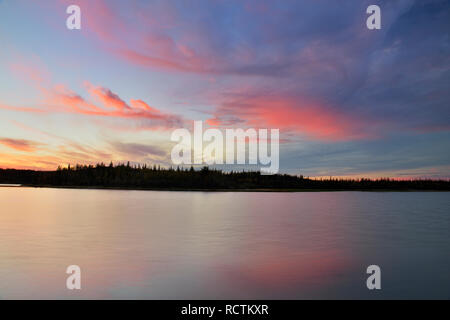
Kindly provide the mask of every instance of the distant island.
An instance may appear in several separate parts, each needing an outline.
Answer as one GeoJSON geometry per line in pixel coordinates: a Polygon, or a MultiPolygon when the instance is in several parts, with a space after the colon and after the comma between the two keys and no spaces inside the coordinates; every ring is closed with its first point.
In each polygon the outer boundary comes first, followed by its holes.
{"type": "Polygon", "coordinates": [[[56,171],[44,171],[5,169],[0,169],[0,184],[29,186],[34,187],[90,188],[123,189],[154,190],[246,191],[450,191],[450,180],[419,179],[415,180],[398,180],[386,178],[378,179],[341,179],[337,178],[319,179],[313,179],[287,174],[263,175],[259,172],[234,171],[226,172],[205,167],[196,170],[192,168],[167,168],[140,166],[133,166],[129,164],[107,165],[101,163],[96,165],[78,165],[74,167],[69,166],[64,168],[59,167],[56,171]]]}

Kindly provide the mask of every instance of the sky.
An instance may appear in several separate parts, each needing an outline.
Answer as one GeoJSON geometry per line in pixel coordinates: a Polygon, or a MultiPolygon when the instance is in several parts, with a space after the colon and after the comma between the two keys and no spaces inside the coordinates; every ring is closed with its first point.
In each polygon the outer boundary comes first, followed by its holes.
{"type": "Polygon", "coordinates": [[[307,176],[426,178],[450,178],[450,2],[437,0],[356,1],[308,0],[303,1],[205,0],[182,1],[56,0],[0,0],[0,168],[52,170],[61,165],[129,162],[170,166],[171,132],[177,128],[190,128],[194,120],[203,120],[207,128],[276,128],[280,130],[280,172],[307,176]],[[66,7],[76,3],[81,9],[81,30],[68,30],[66,7]],[[376,3],[381,9],[381,30],[368,30],[366,7],[376,3]]]}

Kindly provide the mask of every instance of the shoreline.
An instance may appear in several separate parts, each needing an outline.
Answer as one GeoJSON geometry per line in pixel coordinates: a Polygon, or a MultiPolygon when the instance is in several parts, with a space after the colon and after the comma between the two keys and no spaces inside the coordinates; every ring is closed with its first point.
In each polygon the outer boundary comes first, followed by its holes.
{"type": "Polygon", "coordinates": [[[450,192],[450,190],[415,189],[404,189],[386,188],[382,189],[372,188],[358,188],[352,189],[338,188],[334,189],[318,188],[291,189],[269,188],[242,189],[238,188],[223,189],[217,188],[172,188],[150,188],[128,187],[116,187],[94,186],[65,186],[43,185],[29,185],[25,184],[19,185],[12,184],[10,185],[0,185],[0,187],[12,187],[17,188],[21,187],[28,188],[38,188],[61,189],[99,190],[138,191],[164,191],[187,192],[275,192],[280,193],[287,192],[291,193],[302,192],[450,192]]]}

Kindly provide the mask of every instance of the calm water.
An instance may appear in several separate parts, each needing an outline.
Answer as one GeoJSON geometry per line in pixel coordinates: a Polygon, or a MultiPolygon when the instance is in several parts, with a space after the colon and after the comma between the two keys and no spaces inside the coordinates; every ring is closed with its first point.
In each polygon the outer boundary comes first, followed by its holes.
{"type": "Polygon", "coordinates": [[[0,298],[45,298],[72,299],[77,298],[216,299],[379,298],[450,298],[450,193],[419,192],[409,193],[397,192],[229,193],[82,190],[15,188],[1,187],[0,192],[0,298]],[[82,268],[82,291],[66,290],[66,267],[74,263],[82,268]],[[382,289],[376,292],[366,289],[366,267],[372,264],[380,265],[382,273],[382,289]]]}

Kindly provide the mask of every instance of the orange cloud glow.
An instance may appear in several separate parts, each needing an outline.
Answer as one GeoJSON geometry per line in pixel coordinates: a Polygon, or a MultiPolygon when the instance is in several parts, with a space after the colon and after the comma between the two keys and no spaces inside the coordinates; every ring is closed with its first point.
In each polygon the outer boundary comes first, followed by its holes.
{"type": "Polygon", "coordinates": [[[0,144],[4,145],[15,150],[23,152],[32,152],[36,150],[36,147],[40,144],[33,141],[20,139],[2,138],[0,138],[0,144]]]}

